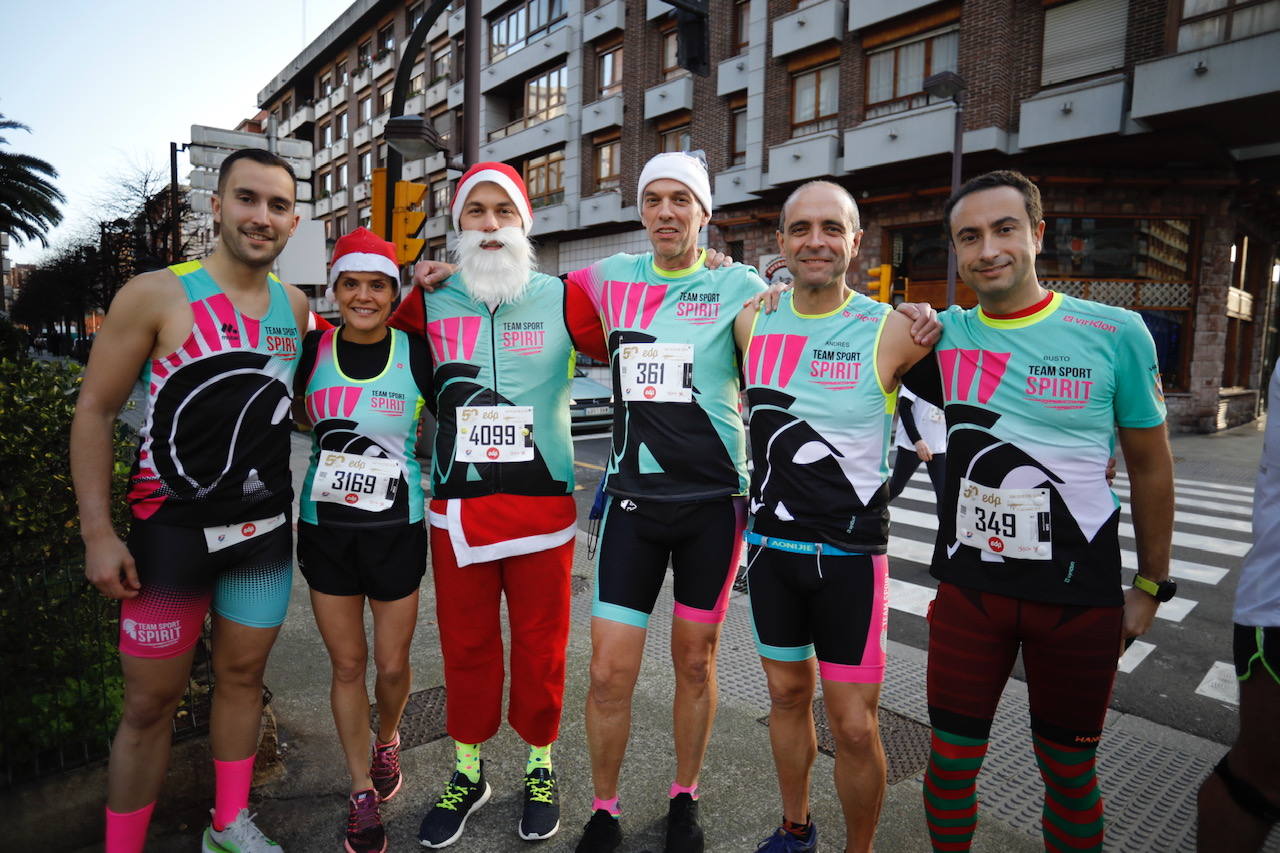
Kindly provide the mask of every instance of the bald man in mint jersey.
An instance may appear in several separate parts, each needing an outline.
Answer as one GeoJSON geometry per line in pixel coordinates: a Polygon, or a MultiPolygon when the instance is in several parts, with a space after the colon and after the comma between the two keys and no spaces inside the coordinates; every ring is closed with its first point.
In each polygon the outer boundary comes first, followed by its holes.
{"type": "Polygon", "coordinates": [[[1173,514],[1173,472],[1155,346],[1142,318],[1134,312],[1047,291],[1037,280],[1035,265],[1045,228],[1039,190],[1020,173],[999,170],[970,180],[949,199],[943,215],[963,279],[978,295],[978,308],[943,313],[943,335],[936,348],[942,394],[930,394],[944,409],[948,426],[948,464],[932,571],[940,586],[931,609],[927,693],[934,740],[923,795],[934,850],[968,850],[976,821],[976,785],[997,704],[1019,650],[1025,664],[1034,749],[1045,785],[1042,826],[1046,849],[1102,850],[1103,806],[1096,783],[1095,756],[1123,642],[1147,631],[1158,606],[1176,592],[1168,576],[1173,514]],[[1119,502],[1108,486],[1105,471],[1118,434],[1129,478],[1138,574],[1122,579],[1119,502]]]}

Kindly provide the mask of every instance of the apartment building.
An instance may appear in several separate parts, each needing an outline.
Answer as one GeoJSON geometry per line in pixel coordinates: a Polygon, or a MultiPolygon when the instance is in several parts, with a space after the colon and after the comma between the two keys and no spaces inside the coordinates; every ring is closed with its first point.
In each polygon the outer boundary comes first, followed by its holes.
{"type": "MultiPolygon", "coordinates": [[[[704,150],[717,205],[707,240],[764,270],[777,257],[773,226],[785,195],[804,181],[823,177],[845,185],[860,202],[864,224],[862,268],[891,263],[898,295],[943,303],[946,257],[940,212],[948,191],[956,105],[923,92],[924,79],[946,69],[963,77],[963,175],[1017,167],[1041,184],[1048,221],[1040,277],[1056,289],[1141,311],[1155,337],[1173,426],[1207,431],[1247,421],[1258,413],[1265,371],[1275,362],[1280,264],[1280,136],[1271,120],[1280,105],[1280,0],[941,0],[711,0],[712,75],[701,79],[677,67],[673,9],[661,0],[482,0],[480,93],[480,157],[508,162],[524,173],[536,211],[535,233],[542,270],[561,273],[616,251],[642,250],[647,244],[634,209],[635,182],[647,157],[662,150],[704,150]]],[[[381,136],[402,45],[426,4],[404,0],[358,0],[259,94],[259,103],[288,135],[314,142],[313,215],[324,222],[329,239],[368,219],[370,171],[386,159],[381,136]]],[[[468,41],[461,2],[434,25],[416,62],[407,113],[422,113],[447,139],[456,139],[463,105],[460,59],[468,41]]],[[[446,252],[451,188],[444,155],[405,164],[404,177],[428,184],[427,254],[438,258],[446,252]]],[[[957,301],[971,305],[974,296],[961,285],[957,301]]]]}

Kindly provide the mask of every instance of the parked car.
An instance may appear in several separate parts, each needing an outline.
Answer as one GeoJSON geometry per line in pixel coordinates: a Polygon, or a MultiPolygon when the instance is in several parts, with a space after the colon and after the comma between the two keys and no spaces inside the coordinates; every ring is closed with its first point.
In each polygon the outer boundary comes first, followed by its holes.
{"type": "Polygon", "coordinates": [[[573,382],[571,390],[572,398],[570,406],[571,426],[574,431],[611,428],[613,421],[613,396],[611,388],[590,378],[582,368],[575,367],[573,382]]]}

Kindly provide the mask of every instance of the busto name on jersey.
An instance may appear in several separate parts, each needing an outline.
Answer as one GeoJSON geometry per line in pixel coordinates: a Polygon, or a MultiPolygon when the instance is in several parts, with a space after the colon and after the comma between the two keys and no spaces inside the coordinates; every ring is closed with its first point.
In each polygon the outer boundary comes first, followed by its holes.
{"type": "Polygon", "coordinates": [[[1091,378],[1092,368],[1071,366],[1066,364],[1055,364],[1039,365],[1033,364],[1028,366],[1026,393],[1031,396],[1042,397],[1051,397],[1061,400],[1072,400],[1085,401],[1089,399],[1093,382],[1091,378]]]}

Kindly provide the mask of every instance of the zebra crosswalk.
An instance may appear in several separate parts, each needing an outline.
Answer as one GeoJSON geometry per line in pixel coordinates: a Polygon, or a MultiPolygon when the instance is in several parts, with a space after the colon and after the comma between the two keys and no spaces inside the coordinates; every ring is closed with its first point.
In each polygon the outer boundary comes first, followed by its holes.
{"type": "MultiPolygon", "coordinates": [[[[1158,624],[1142,639],[1135,641],[1120,659],[1119,671],[1128,675],[1150,661],[1159,659],[1164,624],[1183,628],[1199,604],[1208,597],[1219,601],[1229,594],[1218,587],[1237,568],[1251,545],[1252,488],[1188,478],[1175,478],[1176,506],[1171,576],[1179,582],[1179,595],[1157,610],[1158,624]]],[[[897,612],[923,618],[936,592],[936,584],[927,574],[937,529],[936,504],[933,490],[923,471],[919,471],[891,507],[889,607],[897,612]]],[[[1196,664],[1204,674],[1196,693],[1223,702],[1235,703],[1234,671],[1229,663],[1208,658],[1196,664]]],[[[1132,518],[1129,506],[1130,486],[1126,476],[1118,474],[1114,488],[1122,503],[1120,532],[1126,577],[1137,568],[1132,518]]]]}

